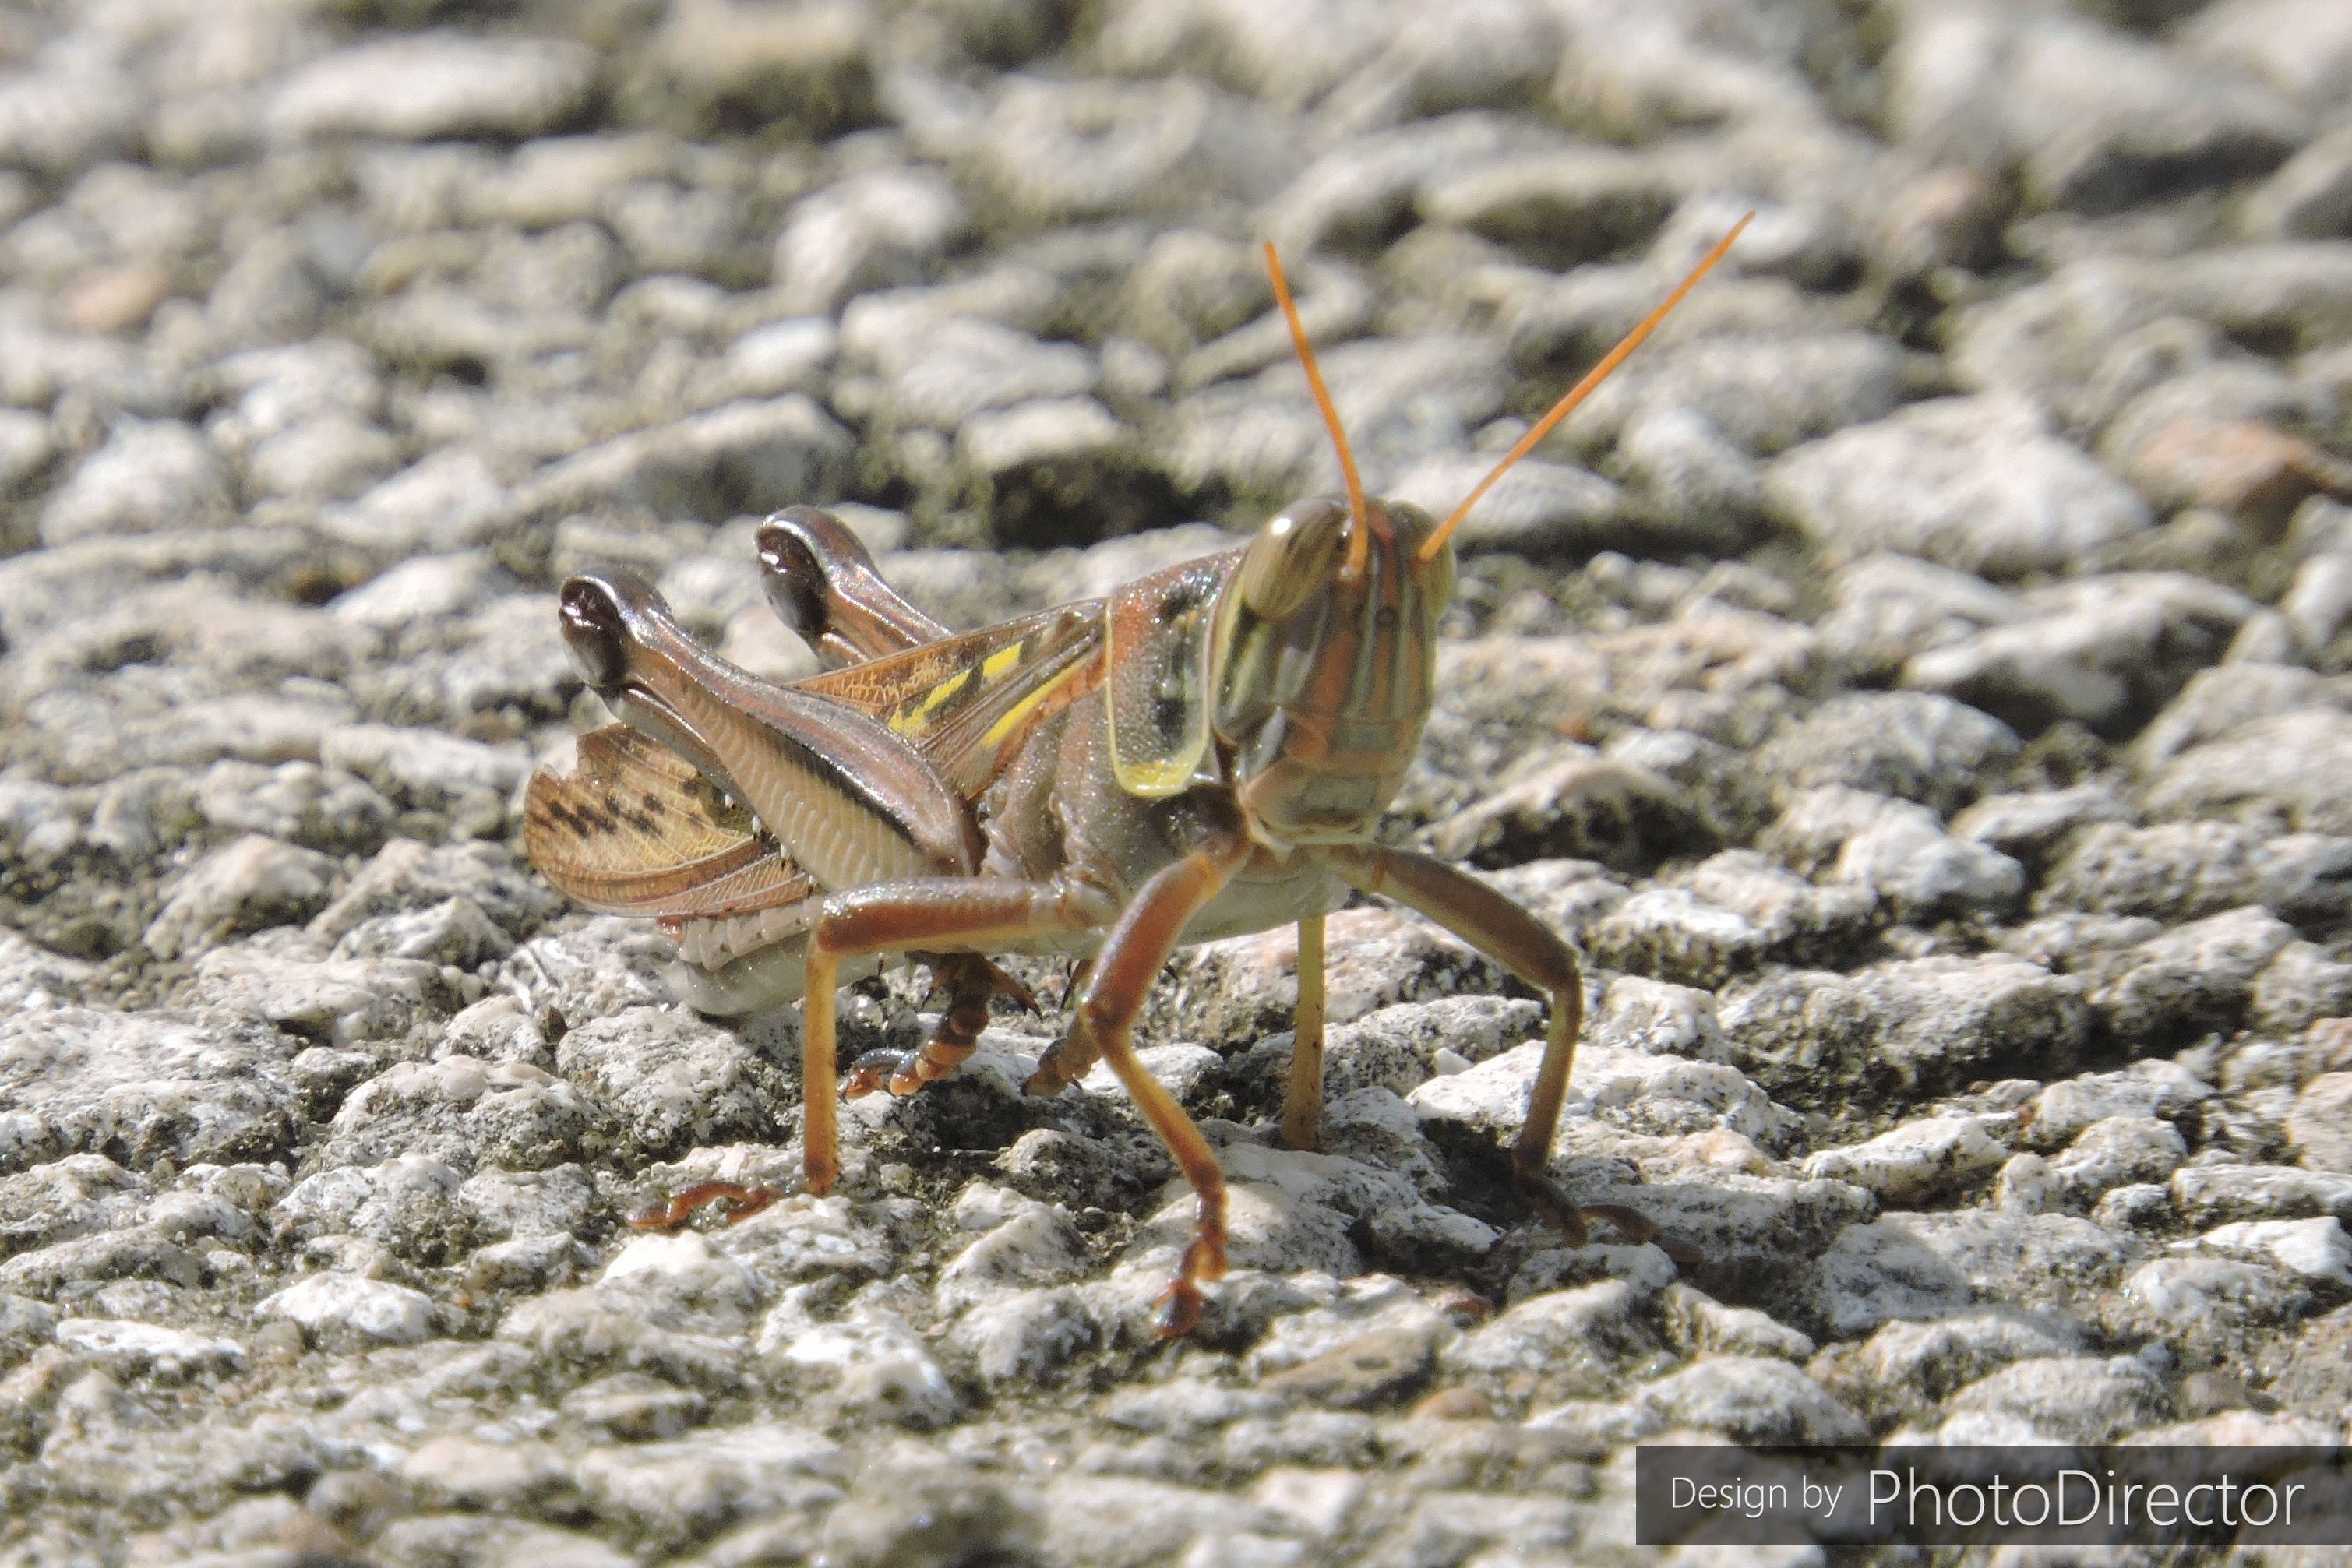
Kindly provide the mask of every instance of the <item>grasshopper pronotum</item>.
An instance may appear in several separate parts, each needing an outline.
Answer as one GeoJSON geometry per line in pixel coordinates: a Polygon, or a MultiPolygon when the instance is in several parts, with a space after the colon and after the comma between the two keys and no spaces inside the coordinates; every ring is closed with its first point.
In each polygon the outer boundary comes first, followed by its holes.
{"type": "MultiPolygon", "coordinates": [[[[624,571],[575,576],[560,591],[563,633],[576,666],[625,722],[584,736],[572,773],[538,772],[527,793],[525,839],[532,860],[555,886],[591,908],[656,917],[679,938],[684,999],[706,1012],[740,1013],[803,998],[804,1183],[822,1195],[838,1176],[835,1003],[837,986],[896,952],[925,958],[949,1000],[933,1037],[907,1058],[856,1063],[849,1090],[909,1092],[950,1071],[976,1045],[992,992],[1020,989],[984,953],[1066,953],[1087,960],[1067,1032],[1043,1056],[1028,1089],[1055,1093],[1106,1061],[1197,1192],[1196,1235],[1162,1301],[1161,1333],[1185,1333],[1225,1265],[1223,1177],[1202,1134],[1131,1050],[1131,1024],[1172,946],[1297,923],[1299,1001],[1281,1134],[1295,1148],[1316,1145],[1322,1082],[1324,916],[1351,888],[1402,902],[1453,932],[1549,998],[1547,1044],[1511,1164],[1537,1208],[1575,1242],[1588,1216],[1654,1235],[1637,1214],[1573,1205],[1544,1175],[1581,1026],[1581,975],[1567,944],[1503,894],[1440,861],[1370,840],[1410,762],[1431,707],[1436,629],[1455,581],[1450,536],[1474,504],[1635,348],[1727,251],[1746,219],[1518,442],[1442,524],[1409,506],[1368,499],[1271,246],[1265,251],[1275,291],[1337,453],[1347,495],[1294,505],[1240,547],[1142,577],[1107,596],[957,636],[892,592],[848,529],[813,507],[781,512],[760,531],[760,552],[775,608],[836,669],[785,687],[753,679],[682,632],[651,587],[624,571]]],[[[688,1201],[761,1196],[705,1183],[661,1211],[675,1224],[688,1201]]]]}

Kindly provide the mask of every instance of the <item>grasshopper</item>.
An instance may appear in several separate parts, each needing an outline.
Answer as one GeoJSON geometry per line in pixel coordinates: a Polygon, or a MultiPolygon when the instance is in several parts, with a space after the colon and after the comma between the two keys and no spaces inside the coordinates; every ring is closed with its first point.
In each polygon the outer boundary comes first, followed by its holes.
{"type": "MultiPolygon", "coordinates": [[[[1562,938],[1487,884],[1431,857],[1371,841],[1415,750],[1431,706],[1437,626],[1455,582],[1452,534],[1473,506],[1645,338],[1729,248],[1745,220],[1524,436],[1441,524],[1409,505],[1369,499],[1271,245],[1265,249],[1274,290],[1339,459],[1346,496],[1293,505],[1241,546],[1144,576],[1098,598],[958,636],[900,599],[846,527],[814,507],[777,513],[757,535],[769,598],[832,669],[782,687],[736,670],[682,632],[651,586],[619,570],[572,577],[559,593],[563,636],[577,670],[625,721],[583,737],[572,772],[538,771],[525,798],[525,846],[550,883],[589,908],[656,917],[678,939],[681,1000],[725,1015],[802,999],[804,1186],[823,1195],[837,1178],[835,990],[895,954],[929,963],[948,1008],[918,1051],[856,1062],[846,1091],[910,1092],[947,1074],[975,1048],[993,994],[1027,995],[983,955],[1014,951],[1079,957],[1070,1022],[1025,1087],[1052,1094],[1107,1061],[1196,1193],[1196,1231],[1160,1304],[1159,1333],[1187,1333],[1226,1265],[1223,1176],[1201,1130],[1134,1055],[1130,1030],[1172,947],[1296,923],[1298,938],[1297,1025],[1280,1134],[1293,1148],[1317,1145],[1322,1081],[1325,915],[1353,890],[1401,902],[1451,931],[1549,998],[1545,1049],[1511,1165],[1534,1207],[1576,1245],[1594,1218],[1640,1238],[1656,1231],[1631,1210],[1575,1205],[1545,1175],[1581,1027],[1581,972],[1562,938]]],[[[702,1183],[645,1221],[670,1225],[711,1197],[753,1207],[769,1195],[702,1183]]]]}

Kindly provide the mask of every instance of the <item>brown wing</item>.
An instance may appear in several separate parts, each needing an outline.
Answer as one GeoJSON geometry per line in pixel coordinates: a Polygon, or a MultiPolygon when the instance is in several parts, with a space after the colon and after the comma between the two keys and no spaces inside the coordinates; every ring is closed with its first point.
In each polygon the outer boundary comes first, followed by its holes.
{"type": "Polygon", "coordinates": [[[580,904],[608,913],[679,918],[740,915],[804,899],[816,892],[814,881],[780,853],[773,841],[758,832],[750,814],[725,796],[684,758],[625,725],[614,725],[580,737],[577,766],[567,775],[542,768],[530,779],[524,809],[524,843],[530,860],[555,887],[580,904]]]}
{"type": "Polygon", "coordinates": [[[862,708],[905,739],[965,799],[975,799],[996,778],[1035,724],[1100,685],[1104,601],[1091,599],[807,679],[801,688],[862,708]]]}

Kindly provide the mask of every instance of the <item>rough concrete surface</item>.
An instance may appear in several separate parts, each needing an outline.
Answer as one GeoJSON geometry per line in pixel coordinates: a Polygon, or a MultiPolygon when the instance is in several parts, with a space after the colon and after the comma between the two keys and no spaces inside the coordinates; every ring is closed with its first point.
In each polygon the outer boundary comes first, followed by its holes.
{"type": "MultiPolygon", "coordinates": [[[[1629,1561],[1631,1445],[1649,1438],[2342,1441],[2352,1381],[2352,8],[2326,0],[34,0],[0,21],[0,1565],[1526,1565],[1629,1561]],[[1235,1267],[1192,1338],[1156,1343],[1150,1314],[1191,1212],[1170,1163],[1108,1077],[1038,1101],[1018,1085],[1060,1021],[1003,1011],[975,1060],[919,1097],[852,1103],[837,1193],[659,1238],[624,1216],[694,1179],[793,1180],[803,1103],[792,1014],[719,1023],[675,1007],[656,931],[569,909],[519,856],[521,781],[599,713],[563,658],[551,589],[587,563],[630,565],[730,659],[780,678],[814,668],[759,597],[751,523],[785,503],[838,504],[911,599],[961,627],[1105,589],[1337,481],[1255,250],[1278,240],[1371,488],[1442,507],[1749,207],[1739,247],[1622,373],[1471,517],[1435,712],[1392,830],[1508,887],[1588,955],[1589,1032],[1550,1169],[1571,1193],[1649,1214],[1699,1260],[1612,1240],[1566,1250],[1506,1179],[1542,1025],[1528,992],[1418,919],[1367,905],[1334,916],[1326,1150],[1274,1145],[1296,951],[1282,931],[1179,956],[1145,1018],[1146,1060],[1206,1125],[1233,1183],[1235,1267]]],[[[921,990],[901,971],[844,998],[850,1051],[917,1038],[921,990]]]]}

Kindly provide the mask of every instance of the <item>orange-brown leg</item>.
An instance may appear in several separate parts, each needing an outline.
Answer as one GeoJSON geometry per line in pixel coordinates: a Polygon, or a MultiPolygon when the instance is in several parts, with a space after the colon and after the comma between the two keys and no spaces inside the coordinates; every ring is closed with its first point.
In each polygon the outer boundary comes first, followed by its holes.
{"type": "Polygon", "coordinates": [[[628,1214],[625,1221],[634,1228],[668,1233],[684,1228],[699,1209],[716,1204],[726,1204],[729,1223],[737,1223],[762,1211],[782,1195],[775,1189],[715,1180],[695,1183],[661,1202],[628,1214]]]}
{"type": "Polygon", "coordinates": [[[1312,1151],[1318,1146],[1324,1066],[1325,1004],[1325,917],[1319,913],[1297,922],[1297,1000],[1295,1011],[1295,1037],[1282,1120],[1282,1140],[1287,1147],[1312,1151]]]}
{"type": "Polygon", "coordinates": [[[1157,1331],[1164,1337],[1185,1333],[1197,1322],[1202,1302],[1199,1285],[1220,1278],[1226,1269],[1223,1175],[1200,1130],[1167,1089],[1145,1070],[1131,1047],[1132,1024],[1176,939],[1191,918],[1214,896],[1251,852],[1248,840],[1237,838],[1193,852],[1153,875],[1138,893],[1105,938],[1071,1023],[1071,1035],[1086,1055],[1106,1061],[1168,1149],[1196,1194],[1196,1232],[1161,1301],[1157,1331]]]}
{"type": "MultiPolygon", "coordinates": [[[[1615,1205],[1578,1207],[1560,1192],[1546,1171],[1571,1072],[1582,1019],[1582,981],[1574,955],[1559,936],[1502,893],[1442,862],[1404,849],[1349,844],[1316,851],[1334,873],[1361,891],[1403,903],[1452,932],[1549,997],[1547,1040],[1522,1129],[1511,1150],[1514,1176],[1532,1203],[1573,1246],[1584,1244],[1586,1218],[1604,1219],[1636,1240],[1659,1239],[1655,1226],[1635,1212],[1615,1205]]],[[[1668,1245],[1669,1253],[1686,1257],[1685,1249],[1668,1245]]]]}
{"type": "Polygon", "coordinates": [[[853,955],[907,950],[958,950],[1009,945],[1032,936],[1087,930],[1107,925],[1116,913],[1107,895],[1085,884],[975,878],[938,878],[884,883],[834,894],[827,899],[809,939],[803,1020],[804,1175],[806,1190],[822,1196],[838,1176],[838,1128],[835,1090],[836,995],[840,960],[853,955]]]}

